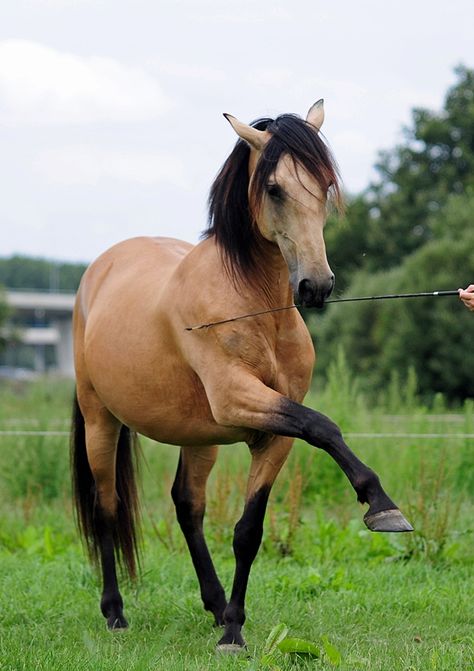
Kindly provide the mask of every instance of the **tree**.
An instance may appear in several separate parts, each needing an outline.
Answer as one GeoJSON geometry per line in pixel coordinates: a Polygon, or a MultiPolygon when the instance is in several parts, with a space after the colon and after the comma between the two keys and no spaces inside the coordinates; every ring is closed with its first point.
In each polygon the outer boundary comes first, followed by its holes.
{"type": "Polygon", "coordinates": [[[400,264],[400,259],[420,247],[432,238],[431,221],[432,215],[442,209],[451,194],[463,194],[474,182],[474,71],[460,66],[456,71],[458,82],[448,91],[443,110],[436,112],[417,108],[413,112],[413,127],[405,130],[406,143],[382,154],[377,167],[380,177],[379,183],[370,187],[367,198],[373,202],[371,224],[372,270],[386,268],[400,264]]]}
{"type": "MultiPolygon", "coordinates": [[[[321,341],[320,363],[326,368],[340,346],[344,347],[351,370],[365,381],[366,387],[376,391],[384,390],[395,370],[404,376],[411,367],[417,374],[420,391],[425,394],[443,392],[452,400],[474,397],[474,350],[472,346],[473,316],[454,297],[346,304],[328,306],[328,315],[316,324],[313,316],[312,330],[321,341]]],[[[472,283],[474,271],[474,189],[469,189],[465,194],[451,196],[443,209],[429,219],[428,224],[432,233],[432,239],[405,259],[398,267],[372,274],[365,271],[359,271],[351,285],[349,294],[360,295],[453,289],[472,283]]]]}

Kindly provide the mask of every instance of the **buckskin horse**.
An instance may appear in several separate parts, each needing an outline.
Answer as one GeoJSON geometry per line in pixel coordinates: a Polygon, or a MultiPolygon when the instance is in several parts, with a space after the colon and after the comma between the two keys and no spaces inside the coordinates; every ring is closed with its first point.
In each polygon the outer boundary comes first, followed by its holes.
{"type": "Polygon", "coordinates": [[[154,440],[182,447],[172,493],[178,519],[194,563],[204,606],[225,629],[217,648],[229,652],[246,646],[241,631],[245,618],[244,601],[251,566],[261,542],[264,514],[272,485],[297,437],[327,452],[345,473],[360,502],[370,505],[363,520],[371,531],[409,531],[413,529],[381,486],[378,476],[351,452],[336,425],[328,417],[301,404],[310,384],[315,357],[311,338],[297,309],[271,312],[249,319],[193,331],[186,330],[190,324],[291,305],[294,297],[301,305],[322,307],[335,282],[327,260],[323,235],[328,199],[340,205],[342,200],[336,164],[319,132],[324,116],[322,99],[312,106],[305,120],[293,114],[261,119],[249,126],[225,114],[239,138],[210,189],[208,226],[197,246],[173,239],[138,237],[115,245],[89,266],[81,282],[73,315],[76,377],[72,449],[73,486],[79,526],[91,556],[101,564],[103,583],[101,609],[110,629],[127,628],[116,572],[116,559],[122,562],[132,577],[136,574],[138,506],[134,475],[133,436],[138,432],[154,440]],[[228,444],[246,441],[252,456],[244,509],[234,533],[235,574],[229,601],[218,578],[203,533],[206,482],[217,456],[218,444],[228,444]]]}

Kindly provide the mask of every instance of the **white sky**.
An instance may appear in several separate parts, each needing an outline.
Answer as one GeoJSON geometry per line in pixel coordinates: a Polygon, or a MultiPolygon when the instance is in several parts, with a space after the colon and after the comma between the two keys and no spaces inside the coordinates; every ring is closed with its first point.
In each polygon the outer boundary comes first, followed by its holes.
{"type": "Polygon", "coordinates": [[[447,88],[455,82],[453,67],[460,63],[474,67],[474,5],[471,0],[352,1],[280,0],[173,0],[18,0],[2,3],[0,14],[0,256],[18,253],[70,260],[91,260],[114,242],[136,235],[170,235],[194,242],[205,225],[207,192],[214,176],[236,140],[222,113],[227,111],[247,122],[261,116],[293,111],[304,116],[314,100],[325,97],[326,120],[323,129],[339,163],[346,188],[353,193],[368,185],[378,150],[391,147],[401,139],[401,127],[410,121],[410,109],[418,105],[440,109],[447,88]]]}

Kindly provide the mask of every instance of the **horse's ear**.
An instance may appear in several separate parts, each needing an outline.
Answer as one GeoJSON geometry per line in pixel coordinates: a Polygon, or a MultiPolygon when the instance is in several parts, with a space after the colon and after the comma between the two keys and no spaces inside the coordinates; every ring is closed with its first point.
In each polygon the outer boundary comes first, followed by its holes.
{"type": "Polygon", "coordinates": [[[230,114],[224,113],[224,116],[230,124],[238,136],[250,145],[250,147],[256,149],[257,151],[261,151],[272,135],[266,131],[263,131],[241,122],[230,114]]]}
{"type": "Polygon", "coordinates": [[[318,130],[320,129],[323,123],[324,119],[324,99],[320,99],[316,102],[315,102],[309,110],[306,119],[306,121],[312,125],[318,130]]]}

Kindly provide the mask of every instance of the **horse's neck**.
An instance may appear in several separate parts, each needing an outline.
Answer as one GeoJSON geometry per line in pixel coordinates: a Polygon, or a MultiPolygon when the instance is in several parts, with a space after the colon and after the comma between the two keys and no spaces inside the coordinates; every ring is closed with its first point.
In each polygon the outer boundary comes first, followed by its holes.
{"type": "Polygon", "coordinates": [[[262,266],[262,289],[269,307],[282,307],[292,302],[292,291],[290,286],[289,271],[286,263],[277,245],[275,244],[269,244],[265,250],[265,254],[262,266]]]}

